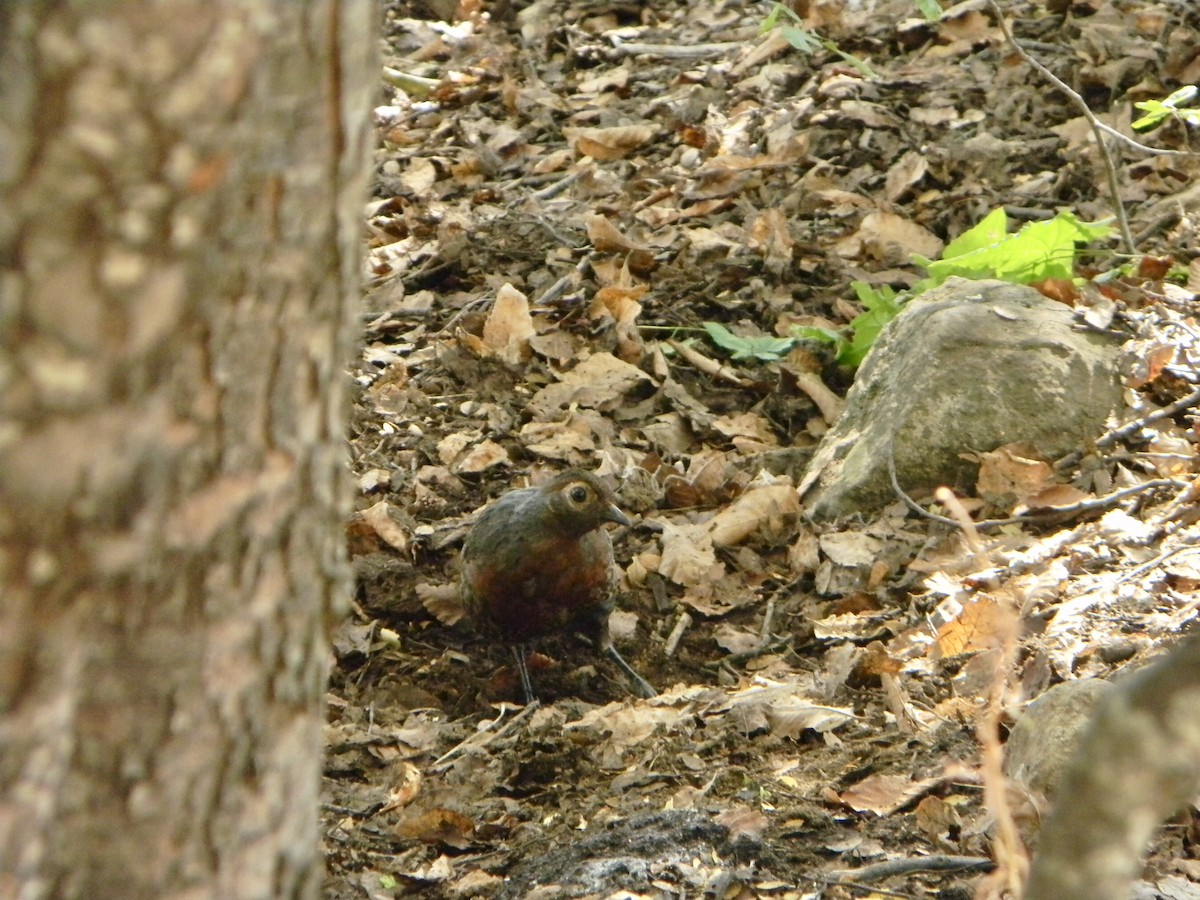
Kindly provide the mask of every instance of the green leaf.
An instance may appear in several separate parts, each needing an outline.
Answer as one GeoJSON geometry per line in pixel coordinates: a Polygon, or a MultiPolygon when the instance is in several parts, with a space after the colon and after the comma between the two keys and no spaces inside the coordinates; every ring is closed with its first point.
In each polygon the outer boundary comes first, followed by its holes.
{"type": "Polygon", "coordinates": [[[811,340],[829,344],[839,349],[839,355],[843,347],[848,346],[848,342],[844,336],[836,330],[814,326],[797,326],[791,328],[792,335],[798,340],[811,340]]]}
{"type": "Polygon", "coordinates": [[[1076,254],[1076,245],[1089,243],[1112,234],[1112,227],[1103,223],[1084,223],[1067,210],[1060,211],[1053,219],[1026,224],[1017,234],[1003,235],[989,243],[980,243],[983,239],[994,236],[995,226],[1002,221],[996,210],[977,226],[950,245],[939,261],[919,261],[928,271],[930,278],[929,286],[940,284],[947,278],[955,275],[972,279],[995,278],[1015,283],[1029,283],[1051,278],[1072,278],[1076,254]],[[987,230],[980,228],[989,222],[987,230]],[[963,241],[970,234],[970,240],[963,241]]]}
{"type": "Polygon", "coordinates": [[[954,258],[977,250],[997,244],[1007,236],[1007,215],[1003,207],[999,207],[987,215],[984,219],[949,243],[940,255],[943,260],[954,258]]]}
{"type": "Polygon", "coordinates": [[[1154,100],[1135,102],[1134,107],[1148,113],[1130,124],[1132,129],[1138,132],[1150,131],[1168,118],[1177,118],[1192,126],[1200,124],[1200,110],[1185,108],[1200,92],[1200,88],[1195,85],[1187,85],[1173,92],[1163,100],[1154,100]]]}
{"type": "Polygon", "coordinates": [[[777,26],[779,17],[784,7],[779,3],[774,3],[770,11],[763,20],[760,26],[760,33],[766,33],[777,26]]]}
{"type": "Polygon", "coordinates": [[[779,33],[786,39],[791,46],[805,53],[812,53],[823,44],[813,33],[803,28],[791,26],[782,26],[779,33]]]}
{"type": "Polygon", "coordinates": [[[794,338],[777,338],[766,336],[749,338],[736,335],[717,322],[704,322],[703,326],[715,344],[730,353],[733,359],[746,359],[753,358],[765,361],[776,361],[792,349],[795,343],[794,338]]]}
{"type": "Polygon", "coordinates": [[[1145,132],[1155,128],[1171,115],[1171,111],[1160,101],[1135,102],[1135,107],[1146,112],[1147,114],[1133,121],[1130,127],[1136,132],[1145,132]]]}
{"type": "Polygon", "coordinates": [[[1177,109],[1184,106],[1196,97],[1200,90],[1196,85],[1186,85],[1171,93],[1166,99],[1162,101],[1163,105],[1173,109],[1177,109]]]}
{"type": "Polygon", "coordinates": [[[943,11],[937,0],[915,0],[917,8],[927,22],[937,21],[941,16],[943,11]]]}
{"type": "Polygon", "coordinates": [[[776,28],[789,44],[803,53],[810,54],[822,47],[840,57],[864,76],[872,78],[876,77],[876,73],[867,63],[855,56],[840,49],[834,41],[822,37],[804,26],[804,21],[795,11],[779,2],[775,2],[759,27],[760,33],[765,33],[776,28]],[[782,16],[790,20],[791,24],[779,24],[782,16]]]}
{"type": "Polygon", "coordinates": [[[860,301],[866,308],[865,312],[855,317],[850,323],[852,337],[848,344],[839,352],[838,362],[844,365],[858,367],[876,341],[883,328],[900,313],[901,305],[892,289],[886,286],[877,289],[863,282],[853,282],[852,285],[860,301]]]}

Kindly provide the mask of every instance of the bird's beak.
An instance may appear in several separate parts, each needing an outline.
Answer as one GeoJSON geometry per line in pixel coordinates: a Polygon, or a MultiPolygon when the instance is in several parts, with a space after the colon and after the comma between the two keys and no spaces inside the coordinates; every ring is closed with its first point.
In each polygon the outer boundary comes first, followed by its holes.
{"type": "Polygon", "coordinates": [[[632,521],[614,504],[609,506],[606,512],[605,519],[618,524],[626,526],[632,526],[632,521]]]}

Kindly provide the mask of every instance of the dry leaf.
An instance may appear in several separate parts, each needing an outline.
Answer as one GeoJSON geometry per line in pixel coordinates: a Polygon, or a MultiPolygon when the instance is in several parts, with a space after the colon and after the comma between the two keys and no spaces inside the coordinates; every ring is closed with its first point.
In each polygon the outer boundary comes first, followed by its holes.
{"type": "Polygon", "coordinates": [[[515,366],[528,359],[531,354],[529,340],[535,334],[527,297],[507,283],[498,290],[495,302],[485,322],[483,333],[483,347],[507,364],[515,366]]]}
{"type": "Polygon", "coordinates": [[[991,649],[995,647],[1000,634],[1001,618],[1004,614],[994,600],[984,595],[964,604],[957,618],[938,629],[936,645],[940,658],[946,659],[966,653],[991,649]]]}
{"type": "Polygon", "coordinates": [[[944,246],[942,241],[922,226],[897,214],[884,211],[875,211],[864,217],[857,231],[837,244],[836,252],[845,259],[867,258],[899,264],[907,263],[914,253],[930,258],[937,258],[944,246]]]}
{"type": "Polygon", "coordinates": [[[629,286],[610,285],[602,288],[594,295],[589,314],[593,319],[607,314],[616,321],[617,354],[623,361],[637,365],[645,355],[645,345],[637,326],[637,319],[643,308],[638,301],[649,290],[645,284],[629,286]]]}
{"type": "Polygon", "coordinates": [[[772,207],[759,214],[750,227],[748,233],[748,246],[763,257],[766,269],[777,276],[781,276],[790,266],[795,242],[790,235],[788,219],[780,209],[772,207]]]}
{"type": "Polygon", "coordinates": [[[536,419],[544,421],[558,416],[563,409],[573,404],[581,407],[603,410],[611,409],[621,403],[626,393],[651,379],[638,368],[607,353],[596,353],[565,374],[560,381],[541,390],[532,398],[527,408],[536,419]]]}
{"type": "Polygon", "coordinates": [[[426,610],[445,626],[452,626],[466,618],[466,611],[462,603],[459,586],[455,584],[439,584],[435,585],[418,583],[414,589],[426,610]]]}
{"type": "Polygon", "coordinates": [[[505,465],[510,462],[507,450],[488,438],[472,448],[451,467],[454,473],[477,473],[498,465],[505,465]]]}
{"type": "Polygon", "coordinates": [[[771,539],[778,538],[794,525],[800,515],[800,502],[795,488],[789,484],[777,484],[748,491],[730,506],[718,513],[708,524],[708,530],[714,545],[724,547],[732,546],[755,534],[771,539]]]}
{"type": "Polygon", "coordinates": [[[656,126],[649,124],[642,124],[605,128],[565,128],[563,133],[580,154],[604,161],[623,159],[655,137],[658,131],[656,126]]]}
{"type": "Polygon", "coordinates": [[[603,252],[626,253],[637,250],[647,251],[647,248],[625,237],[611,222],[607,217],[597,214],[589,214],[585,220],[589,240],[597,251],[603,252]]]}
{"type": "Polygon", "coordinates": [[[474,832],[474,824],[466,816],[445,808],[434,808],[415,816],[401,820],[394,828],[394,832],[401,837],[416,840],[429,844],[441,844],[457,849],[465,849],[471,845],[474,832]]]}
{"type": "Polygon", "coordinates": [[[895,812],[928,791],[939,783],[940,779],[934,778],[917,781],[905,776],[882,774],[869,776],[839,795],[842,802],[852,809],[859,812],[873,812],[879,815],[886,815],[895,812]]]}
{"type": "Polygon", "coordinates": [[[659,573],[673,582],[685,586],[698,585],[708,580],[717,562],[711,535],[693,526],[680,527],[664,522],[664,533],[662,539],[663,552],[658,568],[659,573]]]}
{"type": "Polygon", "coordinates": [[[392,518],[391,514],[392,506],[386,500],[382,500],[361,512],[363,519],[375,532],[385,542],[402,553],[407,552],[409,541],[407,532],[401,524],[392,518]]]}
{"type": "Polygon", "coordinates": [[[1005,499],[1023,500],[1045,489],[1054,472],[1050,465],[1036,457],[1034,447],[1024,443],[1006,445],[981,455],[981,464],[976,487],[978,495],[993,502],[1005,499]]]}

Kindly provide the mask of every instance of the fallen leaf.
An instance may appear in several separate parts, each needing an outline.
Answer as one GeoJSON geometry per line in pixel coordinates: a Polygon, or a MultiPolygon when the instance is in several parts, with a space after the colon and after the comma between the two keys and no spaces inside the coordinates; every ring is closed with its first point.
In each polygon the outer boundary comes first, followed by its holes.
{"type": "Polygon", "coordinates": [[[649,124],[636,124],[606,128],[564,128],[564,134],[579,154],[598,160],[607,161],[623,159],[654,138],[658,132],[657,126],[649,124]]]}
{"type": "Polygon", "coordinates": [[[636,367],[608,353],[595,353],[563,376],[559,382],[548,386],[533,396],[527,408],[534,418],[543,421],[557,417],[564,408],[573,404],[586,408],[604,410],[613,408],[622,402],[626,394],[638,386],[650,381],[649,376],[636,367]]]}
{"type": "Polygon", "coordinates": [[[498,290],[495,302],[485,322],[483,332],[483,347],[507,364],[515,366],[528,359],[531,354],[529,340],[535,334],[527,297],[507,283],[498,290]]]}
{"type": "Polygon", "coordinates": [[[401,837],[420,841],[427,844],[441,844],[457,849],[465,849],[471,845],[474,831],[474,823],[464,815],[445,808],[434,808],[417,815],[399,821],[394,828],[394,833],[401,837]]]}
{"type": "Polygon", "coordinates": [[[384,499],[361,512],[363,519],[375,532],[382,539],[389,545],[403,553],[407,551],[409,544],[408,534],[403,526],[391,517],[393,506],[384,499]]]}

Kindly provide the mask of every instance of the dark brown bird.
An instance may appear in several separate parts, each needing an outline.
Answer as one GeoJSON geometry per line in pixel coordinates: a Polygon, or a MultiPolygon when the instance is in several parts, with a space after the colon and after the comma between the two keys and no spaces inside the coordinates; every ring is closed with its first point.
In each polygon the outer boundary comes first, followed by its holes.
{"type": "Polygon", "coordinates": [[[602,526],[606,522],[630,525],[630,521],[615,504],[612,492],[595,476],[579,470],[568,470],[541,486],[510,491],[483,511],[466,538],[462,555],[462,593],[464,606],[478,627],[513,645],[526,702],[533,702],[534,696],[525,661],[525,643],[545,635],[578,629],[594,638],[596,648],[620,667],[630,681],[633,692],[645,698],[657,695],[655,691],[618,653],[609,634],[609,617],[614,608],[616,580],[611,539],[602,526]]]}

